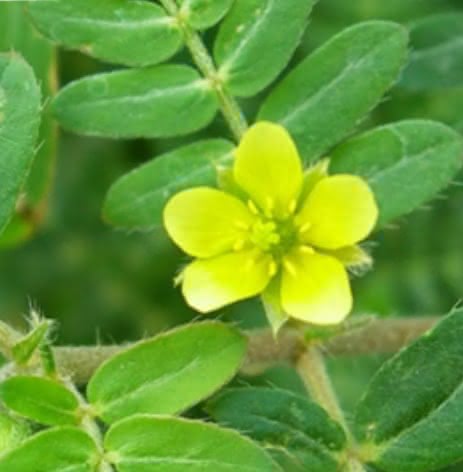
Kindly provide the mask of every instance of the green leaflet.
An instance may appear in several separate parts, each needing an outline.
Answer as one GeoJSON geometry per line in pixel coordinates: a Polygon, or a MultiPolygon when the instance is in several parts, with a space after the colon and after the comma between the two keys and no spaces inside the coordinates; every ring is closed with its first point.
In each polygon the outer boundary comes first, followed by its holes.
{"type": "Polygon", "coordinates": [[[415,90],[430,90],[448,87],[463,86],[463,13],[454,13],[434,15],[412,23],[410,30],[410,40],[412,48],[410,56],[410,62],[405,70],[399,85],[405,88],[415,90]]]}
{"type": "Polygon", "coordinates": [[[234,0],[176,0],[181,7],[181,12],[187,18],[187,22],[195,29],[205,29],[211,27],[223,18],[233,4],[234,0]]]}
{"type": "Polygon", "coordinates": [[[0,54],[0,197],[0,233],[2,232],[14,214],[16,204],[28,175],[33,162],[40,121],[40,103],[41,97],[40,90],[31,68],[18,54],[0,54]]]}
{"type": "Polygon", "coordinates": [[[43,424],[52,425],[58,425],[77,424],[79,420],[79,416],[78,409],[79,405],[75,395],[59,383],[49,379],[30,376],[14,376],[0,384],[0,398],[8,408],[27,418],[43,424]]]}
{"type": "Polygon", "coordinates": [[[288,63],[301,38],[307,24],[309,14],[316,0],[239,0],[235,0],[233,7],[220,28],[214,47],[214,56],[219,67],[219,74],[224,77],[228,87],[233,94],[239,96],[252,96],[270,84],[284,68],[288,63]]]}
{"type": "Polygon", "coordinates": [[[210,472],[282,472],[265,452],[255,444],[233,431],[223,429],[211,424],[177,418],[138,415],[117,423],[111,427],[105,438],[105,446],[111,457],[114,453],[117,472],[183,472],[187,471],[210,472]]]}
{"type": "Polygon", "coordinates": [[[207,410],[213,418],[223,424],[239,430],[266,446],[283,469],[298,472],[303,472],[309,470],[315,472],[336,472],[340,469],[337,458],[332,454],[343,449],[346,439],[340,426],[329,418],[325,411],[316,404],[303,397],[284,390],[256,387],[233,389],[226,391],[208,403],[207,410]]]}
{"type": "Polygon", "coordinates": [[[45,5],[40,2],[29,2],[29,11],[37,27],[46,37],[66,47],[79,50],[84,53],[105,61],[132,66],[142,66],[151,65],[164,61],[176,53],[182,44],[182,37],[176,22],[158,5],[146,1],[108,0],[101,1],[87,0],[54,0],[45,5]]]}
{"type": "Polygon", "coordinates": [[[246,349],[245,339],[234,329],[226,325],[215,322],[206,322],[182,327],[138,344],[115,356],[103,364],[90,380],[87,391],[89,400],[95,407],[100,415],[106,422],[110,423],[137,413],[174,414],[186,409],[207,397],[231,379],[241,365],[246,349]]]}
{"type": "Polygon", "coordinates": [[[372,21],[358,24],[344,30],[318,49],[294,69],[276,88],[264,103],[259,114],[259,119],[282,123],[295,139],[302,157],[307,164],[323,154],[344,138],[379,101],[383,95],[396,79],[406,56],[407,44],[406,29],[392,22],[372,21]]]}
{"type": "Polygon", "coordinates": [[[462,369],[463,363],[463,309],[456,309],[435,328],[409,347],[396,355],[378,371],[358,407],[355,420],[359,437],[363,441],[365,454],[382,472],[423,472],[439,469],[460,460],[463,456],[463,381],[462,369]]]}
{"type": "Polygon", "coordinates": [[[195,143],[162,155],[134,170],[119,179],[110,189],[106,198],[103,210],[104,218],[112,224],[116,226],[131,228],[151,228],[162,225],[162,214],[165,204],[172,195],[183,189],[203,185],[213,186],[217,179],[217,167],[231,163],[233,146],[231,142],[217,139],[195,143]]]}
{"type": "Polygon", "coordinates": [[[93,441],[86,433],[79,429],[71,427],[65,427],[46,430],[35,435],[13,450],[0,458],[0,470],[6,472],[96,472],[96,465],[98,460],[96,447],[93,441]]]}
{"type": "Polygon", "coordinates": [[[158,137],[168,137],[187,134],[201,129],[213,119],[217,110],[217,102],[214,92],[192,67],[180,65],[167,65],[151,68],[121,71],[96,75],[72,83],[60,91],[53,103],[53,110],[59,122],[66,128],[75,132],[90,135],[115,138],[158,137]]]}
{"type": "MultiPolygon", "coordinates": [[[[5,230],[0,239],[0,246],[13,246],[29,238],[42,218],[44,212],[42,206],[50,187],[56,149],[56,126],[47,107],[42,112],[42,118],[38,141],[39,145],[28,177],[24,187],[24,197],[18,212],[5,230]]],[[[0,51],[18,51],[32,67],[38,82],[41,86],[44,103],[52,95],[56,82],[56,70],[55,51],[52,45],[38,35],[26,14],[23,3],[19,2],[0,3],[0,51]]]]}
{"type": "Polygon", "coordinates": [[[335,173],[351,173],[359,175],[367,179],[375,194],[380,210],[379,225],[383,225],[404,214],[408,213],[434,197],[450,183],[462,166],[463,141],[460,135],[447,126],[435,122],[422,120],[409,120],[380,127],[353,138],[335,149],[332,154],[330,170],[335,173]]]}

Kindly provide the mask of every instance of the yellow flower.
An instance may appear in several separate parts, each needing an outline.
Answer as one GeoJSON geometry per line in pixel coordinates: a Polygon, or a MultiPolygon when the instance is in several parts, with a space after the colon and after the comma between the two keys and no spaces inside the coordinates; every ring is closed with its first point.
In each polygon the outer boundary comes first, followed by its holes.
{"type": "Polygon", "coordinates": [[[350,313],[352,304],[352,297],[346,268],[350,263],[364,261],[366,256],[356,244],[368,236],[376,223],[378,212],[372,191],[364,180],[354,175],[328,175],[324,161],[304,174],[300,158],[294,143],[285,129],[277,124],[260,122],[248,129],[236,150],[233,168],[233,179],[239,191],[232,193],[206,187],[191,188],[174,195],[167,204],[164,213],[164,222],[169,235],[180,248],[196,259],[185,268],[180,277],[183,293],[189,305],[203,313],[212,311],[234,302],[261,294],[268,308],[267,313],[275,332],[288,317],[320,325],[339,323],[350,313]]]}

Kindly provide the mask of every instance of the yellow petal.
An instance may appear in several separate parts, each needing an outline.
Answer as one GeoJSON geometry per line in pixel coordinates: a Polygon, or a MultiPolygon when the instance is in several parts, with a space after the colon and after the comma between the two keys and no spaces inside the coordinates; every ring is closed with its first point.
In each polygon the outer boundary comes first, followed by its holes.
{"type": "Polygon", "coordinates": [[[254,217],[245,204],[237,198],[215,189],[204,187],[199,187],[180,192],[171,198],[164,209],[164,223],[168,233],[175,243],[187,253],[193,256],[203,258],[212,257],[229,251],[241,240],[246,229],[252,222],[254,217]]]}
{"type": "Polygon", "coordinates": [[[305,201],[297,219],[305,230],[301,236],[305,242],[318,247],[328,249],[335,249],[353,245],[367,237],[374,227],[378,216],[378,210],[373,193],[367,183],[359,177],[351,175],[335,175],[321,180],[314,188],[305,201]]]}
{"type": "Polygon", "coordinates": [[[267,122],[258,122],[247,131],[241,141],[235,155],[234,173],[236,182],[244,189],[258,206],[268,215],[272,214],[278,217],[284,217],[292,212],[301,189],[303,178],[302,165],[295,145],[287,131],[282,126],[267,122]]]}
{"type": "Polygon", "coordinates": [[[269,268],[272,260],[270,256],[265,255],[255,250],[247,250],[218,256],[210,259],[193,261],[185,270],[182,275],[183,281],[182,290],[188,304],[195,309],[204,313],[216,310],[229,304],[257,295],[263,291],[271,278],[271,274],[269,268]]]}
{"type": "Polygon", "coordinates": [[[307,322],[320,325],[338,324],[350,313],[352,306],[352,297],[348,277],[346,271],[341,263],[332,257],[316,253],[303,252],[296,249],[284,259],[281,296],[283,309],[292,317],[307,322]]]}
{"type": "Polygon", "coordinates": [[[329,162],[330,164],[329,158],[326,158],[319,161],[305,170],[300,200],[304,201],[311,192],[316,185],[323,179],[328,177],[329,162]]]}

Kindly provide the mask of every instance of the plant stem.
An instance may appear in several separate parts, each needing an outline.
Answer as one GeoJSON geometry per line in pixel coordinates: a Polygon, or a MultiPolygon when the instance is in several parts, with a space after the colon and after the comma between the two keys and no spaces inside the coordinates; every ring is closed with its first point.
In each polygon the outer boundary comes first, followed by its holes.
{"type": "MultiPolygon", "coordinates": [[[[367,325],[354,331],[336,336],[323,344],[323,348],[333,355],[393,354],[434,326],[440,318],[434,317],[424,317],[420,318],[390,319],[379,319],[371,322],[367,325]]],[[[295,363],[307,346],[303,333],[293,329],[282,329],[276,341],[270,329],[265,329],[248,332],[248,354],[242,369],[243,373],[249,375],[257,375],[276,363],[295,363]]],[[[60,347],[54,348],[59,372],[71,375],[75,383],[79,385],[86,384],[94,372],[105,360],[130,347],[130,344],[104,346],[60,347]]]]}
{"type": "Polygon", "coordinates": [[[347,433],[349,432],[348,426],[332,385],[331,380],[327,372],[322,354],[318,346],[311,346],[301,355],[296,365],[297,370],[313,400],[320,405],[327,411],[331,418],[340,424],[347,433]]]}
{"type": "Polygon", "coordinates": [[[113,472],[114,470],[112,466],[104,459],[105,455],[102,432],[99,426],[90,412],[91,411],[90,407],[85,398],[76,387],[72,381],[64,377],[57,378],[66,388],[72,392],[79,403],[80,408],[84,413],[80,426],[94,441],[97,447],[101,457],[101,461],[98,465],[98,472],[113,472]]]}
{"type": "Polygon", "coordinates": [[[188,15],[183,12],[177,5],[174,0],[160,0],[160,2],[168,13],[177,20],[178,25],[183,34],[186,46],[189,50],[195,64],[202,74],[207,80],[216,93],[222,113],[236,140],[239,142],[247,128],[247,123],[243,113],[237,102],[227,89],[221,76],[214,63],[212,58],[198,33],[192,29],[188,23],[188,15]]]}
{"type": "Polygon", "coordinates": [[[363,464],[357,459],[356,454],[357,446],[355,438],[351,432],[335,392],[326,368],[323,354],[318,346],[314,345],[309,347],[300,357],[296,365],[297,370],[313,400],[326,410],[332,419],[341,425],[345,433],[347,440],[346,446],[341,457],[342,470],[346,472],[365,472],[363,464]]]}

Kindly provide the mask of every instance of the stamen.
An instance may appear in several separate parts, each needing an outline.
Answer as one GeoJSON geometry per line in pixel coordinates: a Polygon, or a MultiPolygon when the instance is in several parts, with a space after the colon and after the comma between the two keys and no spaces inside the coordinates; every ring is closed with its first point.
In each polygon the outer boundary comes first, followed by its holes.
{"type": "Polygon", "coordinates": [[[309,255],[315,254],[315,250],[310,246],[306,245],[300,245],[298,249],[299,251],[305,254],[311,254],[309,255]]]}
{"type": "Polygon", "coordinates": [[[248,200],[248,202],[247,203],[249,208],[253,214],[257,215],[259,214],[259,210],[258,209],[252,200],[248,200]]]}
{"type": "Polygon", "coordinates": [[[305,222],[299,229],[299,233],[302,234],[306,232],[311,228],[312,224],[309,222],[305,222]]]}
{"type": "Polygon", "coordinates": [[[277,266],[276,262],[273,259],[269,264],[268,273],[270,277],[272,277],[276,275],[278,267],[277,266]]]}
{"type": "Polygon", "coordinates": [[[295,211],[297,206],[297,202],[296,199],[293,199],[290,203],[288,209],[290,214],[294,214],[295,211]]]}
{"type": "Polygon", "coordinates": [[[271,218],[273,214],[273,212],[275,208],[275,203],[274,199],[268,196],[266,198],[266,209],[265,213],[268,218],[271,218]]]}
{"type": "Polygon", "coordinates": [[[284,267],[291,276],[296,277],[297,273],[296,267],[295,267],[293,263],[288,260],[288,258],[284,258],[283,261],[283,263],[284,267]]]}

